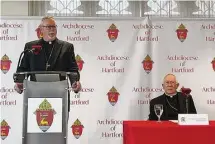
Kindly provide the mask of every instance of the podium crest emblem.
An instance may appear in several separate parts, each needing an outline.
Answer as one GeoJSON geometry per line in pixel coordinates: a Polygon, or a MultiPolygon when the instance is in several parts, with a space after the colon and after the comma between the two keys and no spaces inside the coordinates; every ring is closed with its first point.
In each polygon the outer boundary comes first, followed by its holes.
{"type": "Polygon", "coordinates": [[[114,86],[109,90],[110,91],[106,94],[108,95],[108,99],[111,105],[113,106],[117,103],[119,95],[120,95],[114,86]]]}
{"type": "Polygon", "coordinates": [[[45,98],[44,101],[40,104],[38,109],[35,109],[37,110],[33,113],[36,115],[36,120],[39,127],[43,132],[46,132],[51,126],[53,122],[54,116],[56,113],[56,111],[54,109],[53,110],[51,105],[45,98]]]}
{"type": "Polygon", "coordinates": [[[149,55],[148,54],[142,62],[143,67],[146,73],[149,74],[151,71],[153,67],[153,63],[154,63],[149,55]]]}
{"type": "Polygon", "coordinates": [[[119,31],[117,28],[115,24],[112,24],[107,31],[108,35],[110,41],[113,42],[117,39],[119,31]]]}
{"type": "Polygon", "coordinates": [[[7,55],[5,54],[2,58],[0,63],[1,69],[1,71],[5,74],[8,72],[11,66],[12,61],[11,61],[7,55]]]}
{"type": "Polygon", "coordinates": [[[78,118],[73,124],[71,127],[72,128],[72,132],[75,138],[78,139],[79,139],[79,138],[82,134],[84,126],[82,124],[79,120],[78,118]]]}
{"type": "Polygon", "coordinates": [[[211,63],[212,63],[212,67],[215,72],[215,56],[214,58],[211,63]]]}
{"type": "Polygon", "coordinates": [[[6,121],[4,119],[1,123],[1,138],[2,140],[6,139],[9,134],[9,131],[10,127],[6,121]]]}
{"type": "Polygon", "coordinates": [[[78,66],[79,71],[82,71],[84,62],[80,56],[78,55],[75,57],[76,61],[76,62],[78,66]]]}
{"type": "Polygon", "coordinates": [[[188,31],[184,25],[182,24],[181,24],[176,31],[178,39],[182,42],[184,42],[184,41],[187,37],[187,33],[188,31]]]}

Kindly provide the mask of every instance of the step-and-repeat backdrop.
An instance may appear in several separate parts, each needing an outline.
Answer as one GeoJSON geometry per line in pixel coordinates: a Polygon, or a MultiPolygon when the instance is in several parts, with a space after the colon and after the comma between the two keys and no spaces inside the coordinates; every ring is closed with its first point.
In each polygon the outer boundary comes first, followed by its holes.
{"type": "MultiPolygon", "coordinates": [[[[68,129],[68,138],[69,144],[117,144],[122,143],[122,124],[123,120],[147,120],[149,112],[149,100],[163,94],[162,84],[163,78],[166,74],[171,73],[175,74],[180,84],[179,88],[183,87],[188,87],[192,89],[192,94],[198,113],[208,113],[210,120],[215,119],[215,20],[209,20],[205,21],[199,20],[152,20],[145,18],[136,20],[84,19],[67,19],[56,19],[58,27],[58,38],[74,44],[76,60],[78,64],[81,76],[82,90],[78,95],[71,92],[71,99],[70,103],[71,107],[68,129]]],[[[41,35],[37,28],[40,23],[40,19],[28,17],[29,18],[9,18],[1,19],[0,27],[1,57],[1,140],[2,144],[21,144],[22,140],[22,127],[23,95],[16,93],[14,89],[13,74],[16,70],[17,65],[20,54],[23,50],[26,42],[39,39],[41,35]]],[[[57,104],[52,104],[50,100],[38,101],[38,109],[46,106],[53,109],[57,104]]],[[[44,133],[49,131],[58,114],[56,112],[51,123],[41,120],[41,123],[48,126],[44,133]]],[[[34,113],[35,123],[40,129],[39,122],[36,124],[36,116],[34,113]]]]}

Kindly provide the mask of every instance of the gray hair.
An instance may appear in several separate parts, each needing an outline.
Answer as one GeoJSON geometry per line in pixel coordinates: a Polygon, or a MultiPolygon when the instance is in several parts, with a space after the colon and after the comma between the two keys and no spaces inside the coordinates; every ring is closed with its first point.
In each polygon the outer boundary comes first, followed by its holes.
{"type": "Polygon", "coordinates": [[[175,75],[170,73],[166,75],[163,79],[163,84],[167,76],[171,76],[170,75],[175,77],[176,81],[176,84],[178,84],[178,82],[175,75]]]}
{"type": "Polygon", "coordinates": [[[41,27],[44,21],[47,20],[54,20],[55,21],[54,17],[50,16],[46,16],[41,19],[41,24],[38,26],[41,27]]]}
{"type": "Polygon", "coordinates": [[[54,20],[54,17],[50,16],[46,16],[42,18],[41,21],[43,21],[49,19],[54,20]]]}

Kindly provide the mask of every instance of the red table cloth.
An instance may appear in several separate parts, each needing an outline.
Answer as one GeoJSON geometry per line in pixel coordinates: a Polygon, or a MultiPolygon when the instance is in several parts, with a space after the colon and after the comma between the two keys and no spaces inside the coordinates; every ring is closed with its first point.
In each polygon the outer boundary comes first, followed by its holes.
{"type": "Polygon", "coordinates": [[[182,126],[170,121],[164,121],[160,122],[154,121],[124,121],[123,124],[123,144],[215,144],[215,121],[210,121],[208,126],[182,126]]]}

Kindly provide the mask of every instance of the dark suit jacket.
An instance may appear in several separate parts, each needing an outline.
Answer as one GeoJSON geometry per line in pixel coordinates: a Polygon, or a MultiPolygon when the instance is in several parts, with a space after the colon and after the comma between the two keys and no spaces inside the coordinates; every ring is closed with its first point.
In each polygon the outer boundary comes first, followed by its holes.
{"type": "MultiPolygon", "coordinates": [[[[56,40],[55,44],[54,42],[54,47],[53,52],[50,58],[49,62],[50,66],[47,71],[58,71],[73,72],[77,72],[78,76],[77,80],[81,79],[80,78],[80,75],[78,71],[78,67],[75,58],[74,49],[73,44],[57,39],[56,40]]],[[[17,72],[21,72],[40,71],[46,71],[46,67],[45,50],[43,47],[38,55],[37,53],[37,55],[31,52],[26,52],[23,57],[21,63],[21,65],[17,68],[17,72]]],[[[37,40],[26,43],[25,46],[24,50],[28,49],[31,50],[33,45],[41,45],[42,47],[42,39],[38,40],[37,40]]],[[[32,80],[34,79],[33,77],[32,80]]]]}
{"type": "MultiPolygon", "coordinates": [[[[76,80],[78,81],[80,79],[80,75],[79,73],[77,64],[75,58],[74,49],[73,44],[57,39],[56,40],[54,44],[53,51],[49,61],[50,66],[47,71],[54,71],[73,72],[77,72],[78,76],[76,80]]],[[[25,52],[20,65],[17,69],[17,72],[22,72],[41,71],[46,71],[46,65],[45,50],[43,47],[38,55],[37,53],[37,55],[32,52],[25,52]]],[[[43,40],[41,39],[39,40],[37,40],[26,43],[25,46],[24,50],[28,50],[26,49],[32,50],[32,46],[37,45],[42,45],[43,40]]],[[[33,75],[30,76],[31,80],[35,81],[35,76],[33,75]]],[[[70,109],[70,92],[68,97],[69,103],[69,111],[70,109]]],[[[66,80],[64,79],[67,77],[63,76],[59,78],[62,80],[66,80]]],[[[71,77],[68,78],[71,80],[71,77]]]]}
{"type": "MultiPolygon", "coordinates": [[[[163,106],[163,113],[161,117],[161,120],[169,120],[168,118],[167,107],[166,98],[165,98],[166,96],[164,94],[155,98],[150,101],[150,109],[149,120],[158,120],[158,118],[155,113],[154,110],[154,105],[157,104],[162,104],[163,106]]],[[[179,92],[178,93],[179,110],[179,114],[184,114],[182,113],[186,114],[187,110],[186,109],[186,97],[181,94],[183,93],[179,92]]],[[[197,112],[191,95],[190,97],[189,95],[188,100],[188,107],[189,105],[188,110],[189,112],[188,113],[192,114],[196,114],[197,112]]]]}

